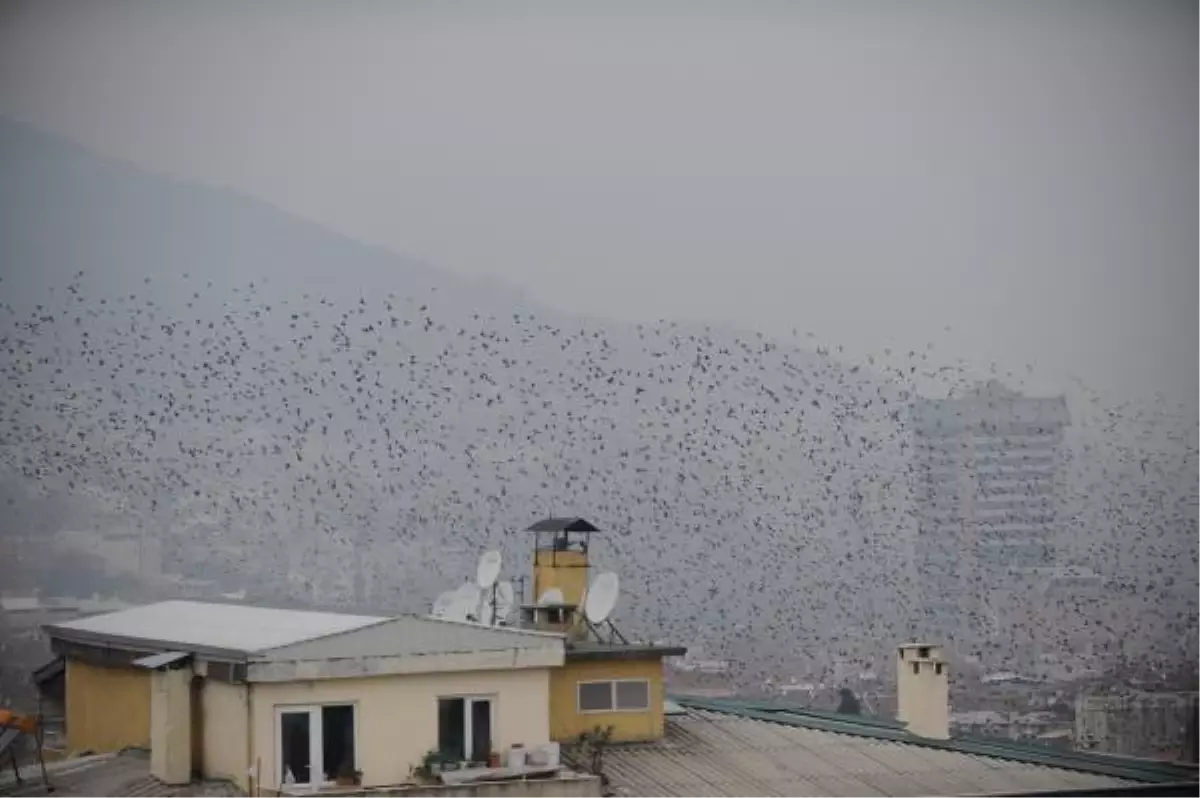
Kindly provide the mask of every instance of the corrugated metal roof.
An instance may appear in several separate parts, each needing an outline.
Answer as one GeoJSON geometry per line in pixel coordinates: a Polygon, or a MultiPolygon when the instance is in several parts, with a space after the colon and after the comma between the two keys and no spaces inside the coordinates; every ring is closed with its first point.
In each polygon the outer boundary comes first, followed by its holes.
{"type": "Polygon", "coordinates": [[[303,661],[341,658],[386,657],[525,649],[564,648],[564,636],[551,633],[489,626],[417,616],[402,616],[358,629],[262,651],[259,657],[268,661],[303,661]]]}
{"type": "Polygon", "coordinates": [[[1114,756],[1081,751],[1065,751],[1040,745],[1017,742],[997,738],[960,735],[950,740],[933,740],[910,734],[903,725],[887,719],[856,716],[774,705],[764,710],[762,703],[735,699],[706,699],[677,695],[678,703],[692,709],[704,709],[760,721],[766,721],[822,731],[861,736],[956,753],[1076,770],[1138,781],[1166,782],[1195,779],[1197,770],[1194,765],[1114,756]]]}
{"type": "MultiPolygon", "coordinates": [[[[744,716],[737,711],[719,712],[687,706],[689,700],[678,697],[672,702],[686,711],[665,717],[665,739],[651,743],[612,745],[603,752],[603,771],[617,795],[688,795],[741,796],[745,795],[850,796],[980,795],[1005,792],[1111,788],[1137,784],[1141,780],[1037,763],[916,744],[916,737],[903,742],[862,733],[871,727],[846,723],[842,731],[805,727],[792,716],[781,714],[778,720],[744,716]]],[[[876,727],[877,731],[895,733],[895,729],[876,727]]]]}
{"type": "Polygon", "coordinates": [[[149,649],[209,649],[248,653],[265,650],[367,626],[387,620],[382,617],[277,609],[242,605],[184,601],[167,601],[44,627],[51,636],[71,637],[73,633],[94,637],[143,642],[149,649]]]}

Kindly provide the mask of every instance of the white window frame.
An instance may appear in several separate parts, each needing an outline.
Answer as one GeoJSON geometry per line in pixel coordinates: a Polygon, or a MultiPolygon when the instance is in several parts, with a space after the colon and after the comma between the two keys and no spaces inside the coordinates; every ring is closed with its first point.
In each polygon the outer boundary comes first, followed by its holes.
{"type": "Polygon", "coordinates": [[[296,782],[289,786],[302,789],[307,788],[315,791],[334,784],[334,781],[312,780],[312,774],[325,774],[322,709],[328,706],[350,706],[353,718],[354,738],[354,770],[361,770],[358,701],[331,701],[318,704],[290,705],[275,705],[275,733],[276,779],[278,784],[282,785],[286,776],[285,770],[282,731],[282,714],[302,714],[307,712],[309,716],[309,752],[310,782],[296,782]]]}
{"type": "Polygon", "coordinates": [[[576,682],[576,706],[578,714],[642,713],[648,712],[652,704],[650,680],[642,678],[636,679],[615,679],[583,680],[576,682]],[[637,708],[618,708],[617,699],[617,683],[641,682],[646,685],[647,704],[643,707],[637,708]],[[583,709],[581,703],[581,686],[595,684],[610,684],[610,709],[583,709]]]}
{"type": "MultiPolygon", "coordinates": [[[[498,750],[496,736],[497,726],[496,721],[497,703],[495,694],[450,694],[437,696],[437,701],[440,705],[441,700],[463,700],[464,717],[463,722],[464,746],[464,761],[481,761],[472,749],[474,744],[473,735],[473,704],[484,701],[489,702],[489,712],[491,739],[494,750],[498,750]]],[[[435,729],[438,744],[440,745],[440,729],[435,729]]],[[[492,752],[484,753],[484,760],[492,752]]],[[[440,712],[438,721],[440,724],[440,712]]]]}

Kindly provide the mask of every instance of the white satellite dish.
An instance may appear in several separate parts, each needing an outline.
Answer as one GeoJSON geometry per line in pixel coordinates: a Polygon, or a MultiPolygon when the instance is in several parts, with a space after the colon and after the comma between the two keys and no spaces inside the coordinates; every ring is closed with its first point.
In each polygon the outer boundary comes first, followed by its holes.
{"type": "Polygon", "coordinates": [[[480,595],[480,588],[473,582],[466,582],[454,591],[455,595],[469,600],[473,603],[478,602],[480,595]]]}
{"type": "Polygon", "coordinates": [[[447,610],[457,595],[455,591],[445,591],[438,595],[433,604],[431,612],[432,617],[439,618],[444,618],[447,610]]]}
{"type": "Polygon", "coordinates": [[[476,616],[477,622],[483,625],[491,626],[495,619],[495,609],[490,595],[490,591],[487,591],[488,595],[484,597],[477,609],[476,616]]]}
{"type": "Polygon", "coordinates": [[[587,619],[593,623],[599,623],[607,619],[615,607],[619,592],[619,581],[617,575],[612,572],[604,572],[599,575],[592,582],[587,594],[586,604],[584,608],[587,619]]]}
{"type": "Polygon", "coordinates": [[[477,568],[476,582],[479,588],[484,589],[492,587],[499,575],[502,563],[502,557],[499,551],[489,550],[482,555],[477,568]]]}
{"type": "Polygon", "coordinates": [[[476,606],[477,597],[468,598],[467,596],[461,594],[457,594],[446,609],[443,619],[448,621],[465,622],[468,620],[468,616],[475,610],[476,606]]]}
{"type": "Polygon", "coordinates": [[[564,596],[561,590],[557,586],[544,591],[538,600],[539,605],[560,604],[564,603],[564,596]]]}
{"type": "Polygon", "coordinates": [[[447,615],[447,619],[458,620],[466,620],[475,616],[480,599],[480,591],[474,582],[466,582],[454,591],[451,606],[455,613],[461,613],[462,617],[451,618],[447,615]]]}
{"type": "Polygon", "coordinates": [[[497,583],[494,588],[494,620],[503,622],[508,618],[514,607],[515,603],[515,592],[512,583],[506,580],[497,583]]]}

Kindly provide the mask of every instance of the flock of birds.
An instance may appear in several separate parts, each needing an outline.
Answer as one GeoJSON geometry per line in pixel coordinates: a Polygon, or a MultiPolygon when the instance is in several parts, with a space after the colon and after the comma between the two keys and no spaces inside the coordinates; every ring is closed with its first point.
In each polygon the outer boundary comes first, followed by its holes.
{"type": "MultiPolygon", "coordinates": [[[[834,659],[874,663],[897,639],[938,632],[922,614],[911,548],[916,529],[911,433],[906,422],[914,370],[935,368],[914,352],[911,367],[850,366],[829,355],[769,339],[677,324],[614,325],[468,305],[450,293],[335,296],[251,281],[229,286],[194,275],[148,279],[127,288],[81,273],[28,308],[0,302],[0,478],[82,502],[80,517],[98,517],[161,545],[164,566],[268,599],[422,612],[434,595],[467,577],[480,550],[498,546],[517,577],[528,559],[530,522],[552,514],[583,515],[603,527],[593,551],[601,566],[619,571],[627,590],[618,617],[642,636],[684,639],[734,659],[746,677],[827,668],[834,659]]],[[[1084,637],[1168,662],[1184,654],[1195,629],[1196,530],[1194,435],[1177,419],[1128,417],[1109,408],[1073,419],[1095,435],[1068,449],[1061,533],[1073,559],[1107,576],[1110,601],[1060,595],[1060,612],[1015,613],[1019,628],[995,630],[980,656],[1000,663],[1040,634],[1069,647],[1084,637]]]]}
{"type": "MultiPolygon", "coordinates": [[[[1019,390],[1019,378],[940,363],[936,349],[879,353],[859,363],[799,332],[788,341],[701,325],[608,323],[570,317],[495,286],[474,284],[352,241],[231,192],[159,178],[0,118],[0,386],[0,537],[21,556],[21,579],[73,549],[60,541],[136,540],[141,576],[162,572],[212,581],[214,591],[266,602],[349,606],[377,611],[427,611],[433,596],[466,580],[484,548],[502,549],[508,579],[525,575],[532,541],[522,530],[545,515],[583,515],[603,529],[592,550],[599,566],[622,575],[616,618],[627,635],[682,641],[735,664],[739,680],[820,675],[837,661],[876,664],[898,639],[940,636],[939,621],[924,614],[913,550],[920,523],[911,406],[930,383],[955,396],[992,376],[1019,390]]],[[[988,629],[980,658],[997,667],[1031,649],[1031,640],[1165,664],[1196,655],[1197,475],[1195,407],[1109,402],[1077,385],[1062,460],[1054,562],[1092,568],[1104,582],[1101,595],[1070,587],[1038,596],[1034,612],[1021,585],[1010,585],[1006,619],[988,629]]]]}

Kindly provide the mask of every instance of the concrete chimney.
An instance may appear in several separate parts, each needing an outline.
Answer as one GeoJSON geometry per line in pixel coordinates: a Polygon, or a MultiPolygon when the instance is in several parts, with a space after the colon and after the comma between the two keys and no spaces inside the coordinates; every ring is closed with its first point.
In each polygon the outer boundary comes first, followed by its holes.
{"type": "Polygon", "coordinates": [[[949,711],[948,666],[943,659],[941,646],[921,643],[899,645],[897,653],[897,718],[906,724],[908,732],[921,737],[944,740],[949,738],[949,711]]]}

